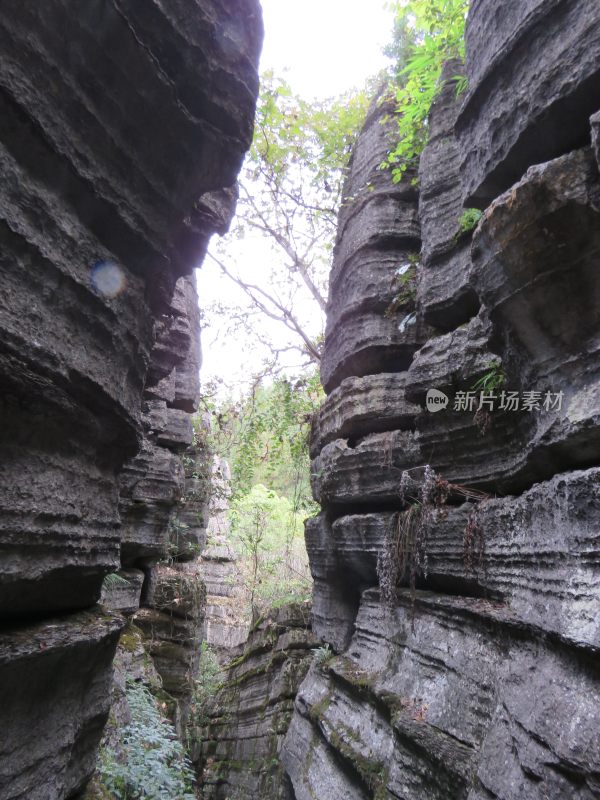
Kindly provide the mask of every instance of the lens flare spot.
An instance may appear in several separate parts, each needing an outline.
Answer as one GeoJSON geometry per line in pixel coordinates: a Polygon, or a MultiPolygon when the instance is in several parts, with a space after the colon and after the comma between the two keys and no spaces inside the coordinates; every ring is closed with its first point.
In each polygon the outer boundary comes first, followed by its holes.
{"type": "Polygon", "coordinates": [[[99,293],[106,297],[111,299],[116,297],[123,292],[126,286],[126,278],[123,270],[117,263],[110,261],[97,261],[92,268],[91,279],[93,285],[99,293]]]}

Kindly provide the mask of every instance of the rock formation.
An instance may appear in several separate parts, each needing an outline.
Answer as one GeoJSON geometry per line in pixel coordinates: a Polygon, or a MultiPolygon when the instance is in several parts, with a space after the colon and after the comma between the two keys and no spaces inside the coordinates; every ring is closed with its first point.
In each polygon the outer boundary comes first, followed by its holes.
{"type": "Polygon", "coordinates": [[[248,637],[250,620],[244,610],[246,602],[237,564],[238,558],[231,544],[229,513],[230,483],[231,475],[227,461],[215,456],[212,467],[211,495],[208,513],[207,543],[202,553],[202,574],[206,587],[206,605],[202,633],[202,638],[222,663],[231,660],[231,650],[244,643],[248,637]]]}
{"type": "Polygon", "coordinates": [[[310,608],[303,604],[290,604],[274,611],[254,627],[245,643],[229,654],[233,656],[225,671],[224,682],[206,712],[205,726],[196,733],[200,739],[199,765],[202,771],[203,799],[210,800],[233,797],[243,800],[266,797],[270,800],[291,800],[289,782],[279,759],[280,750],[291,719],[295,695],[314,657],[311,651],[317,643],[310,630],[310,608]]]}
{"type": "Polygon", "coordinates": [[[252,135],[261,31],[260,8],[254,0],[172,0],[160,3],[23,3],[7,0],[0,19],[0,236],[2,240],[0,327],[0,380],[2,391],[0,567],[0,680],[4,737],[0,741],[0,795],[7,800],[58,800],[75,795],[90,777],[110,702],[111,664],[123,619],[96,606],[105,575],[126,567],[132,586],[121,607],[129,610],[155,562],[168,552],[167,524],[186,484],[181,452],[191,443],[190,412],[194,410],[199,351],[195,342],[193,281],[186,277],[201,260],[211,233],[224,228],[236,194],[231,188],[252,135]]]}
{"type": "MultiPolygon", "coordinates": [[[[350,164],[333,263],[322,378],[328,396],[312,430],[313,487],[323,511],[306,525],[306,538],[315,582],[311,631],[301,608],[281,610],[259,624],[238,651],[200,736],[206,797],[257,796],[318,800],[590,800],[600,797],[600,588],[600,336],[600,5],[589,0],[472,0],[467,26],[464,98],[448,83],[435,103],[419,168],[396,185],[378,168],[394,133],[385,104],[373,104],[350,164]],[[431,414],[429,389],[448,404],[431,414]],[[318,639],[334,648],[310,654],[318,639]]],[[[225,230],[235,202],[234,181],[251,138],[261,34],[260,11],[256,0],[188,0],[26,3],[4,0],[0,17],[0,385],[2,389],[0,565],[0,795],[3,800],[63,800],[80,796],[93,771],[111,700],[112,663],[125,615],[136,617],[120,646],[114,712],[117,725],[123,669],[162,685],[179,729],[185,725],[202,636],[220,646],[238,637],[227,611],[231,555],[217,535],[200,558],[207,536],[209,455],[190,424],[198,397],[198,312],[192,268],[200,263],[212,232],[225,230]]]]}
{"type": "MultiPolygon", "coordinates": [[[[405,800],[589,800],[600,797],[599,558],[600,501],[599,444],[600,176],[598,170],[600,7],[582,0],[501,3],[481,0],[472,3],[467,26],[467,96],[456,100],[454,85],[447,84],[431,110],[429,142],[420,160],[418,198],[409,176],[395,188],[375,171],[386,150],[377,108],[370,113],[351,162],[332,271],[322,380],[329,395],[313,428],[313,489],[324,510],[306,525],[306,539],[315,583],[313,632],[336,649],[336,657],[312,667],[299,691],[281,756],[296,798],[401,798],[405,800]],[[393,554],[413,571],[390,596],[389,561],[393,554]],[[447,394],[448,406],[432,414],[425,399],[430,388],[447,394]],[[447,503],[425,508],[424,492],[432,479],[447,503]],[[520,398],[518,411],[505,402],[513,391],[520,398]],[[411,516],[426,520],[422,528],[409,528],[411,516]],[[469,210],[474,205],[485,211],[481,221],[469,210]]],[[[444,74],[455,75],[461,66],[453,62],[444,74]]]]}

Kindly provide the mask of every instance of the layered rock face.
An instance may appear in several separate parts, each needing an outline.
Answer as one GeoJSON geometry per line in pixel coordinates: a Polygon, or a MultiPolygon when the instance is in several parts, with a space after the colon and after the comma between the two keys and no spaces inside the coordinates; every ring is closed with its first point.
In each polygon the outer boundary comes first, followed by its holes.
{"type": "Polygon", "coordinates": [[[0,566],[0,682],[12,733],[0,741],[0,794],[4,798],[64,798],[75,794],[89,777],[110,701],[109,682],[120,620],[95,607],[105,574],[127,567],[132,587],[121,608],[130,610],[142,585],[141,574],[168,549],[165,522],[185,486],[181,452],[192,441],[188,414],[193,410],[199,353],[193,334],[194,285],[186,276],[201,260],[211,233],[222,228],[235,195],[231,188],[250,140],[257,87],[256,63],[262,37],[258,3],[182,0],[165,3],[23,3],[7,1],[0,22],[0,170],[0,235],[2,242],[0,325],[0,381],[2,390],[0,566]],[[120,474],[123,527],[117,510],[120,474]]]}
{"type": "Polygon", "coordinates": [[[479,0],[470,5],[467,39],[468,96],[456,100],[454,86],[446,86],[431,112],[429,143],[421,158],[418,199],[407,185],[388,189],[390,206],[379,202],[374,167],[385,154],[375,113],[368,119],[351,164],[333,269],[323,378],[329,395],[313,429],[313,486],[324,512],[307,524],[306,539],[315,582],[313,632],[336,648],[337,656],[311,670],[300,688],[281,756],[297,798],[401,798],[405,800],[584,800],[600,797],[599,543],[600,529],[599,437],[600,180],[597,150],[599,89],[598,8],[584,1],[498,3],[479,0]],[[401,280],[386,319],[383,296],[376,324],[348,307],[348,291],[368,302],[377,273],[381,290],[393,284],[394,270],[406,275],[404,242],[422,239],[414,294],[409,279],[401,280]],[[415,573],[415,589],[407,573],[392,593],[388,581],[392,555],[415,573]],[[370,350],[373,326],[395,325],[378,347],[388,347],[391,358],[370,350]],[[422,492],[432,479],[447,503],[428,508],[422,492]],[[430,388],[446,393],[449,402],[432,414],[426,397],[430,388]],[[398,336],[404,336],[413,321],[413,350],[398,351],[398,336]],[[474,204],[485,211],[475,230],[477,216],[463,211],[474,204]]]}
{"type": "Polygon", "coordinates": [[[310,608],[303,604],[293,604],[275,610],[252,630],[246,642],[230,652],[233,657],[224,672],[224,682],[207,710],[204,727],[197,732],[200,742],[199,766],[202,771],[203,799],[216,800],[235,797],[241,800],[267,797],[273,800],[291,800],[294,796],[279,759],[282,743],[290,722],[296,693],[310,666],[316,641],[310,630],[310,608]]]}
{"type": "Polygon", "coordinates": [[[231,471],[226,460],[215,456],[212,467],[211,496],[208,511],[207,544],[202,553],[202,574],[206,587],[206,605],[201,639],[208,644],[220,662],[231,660],[231,649],[243,644],[248,636],[250,621],[244,610],[246,603],[237,556],[231,544],[229,510],[231,471]]]}

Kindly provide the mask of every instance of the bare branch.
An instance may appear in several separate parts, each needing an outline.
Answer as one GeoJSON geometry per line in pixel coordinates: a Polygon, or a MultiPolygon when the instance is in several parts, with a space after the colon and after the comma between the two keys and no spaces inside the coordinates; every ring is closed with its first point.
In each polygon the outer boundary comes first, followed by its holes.
{"type": "MultiPolygon", "coordinates": [[[[247,224],[254,228],[262,231],[268,234],[281,248],[292,262],[293,266],[298,272],[311,294],[318,303],[322,311],[326,312],[326,300],[321,294],[318,288],[311,277],[308,264],[300,256],[285,237],[269,223],[252,196],[245,187],[241,185],[243,191],[249,204],[256,215],[259,219],[260,223],[251,217],[245,220],[247,224]]],[[[287,228],[290,230],[291,226],[288,220],[287,228]]],[[[281,209],[286,217],[285,211],[281,209]]]]}
{"type": "Polygon", "coordinates": [[[305,332],[302,326],[291,311],[287,308],[274,297],[259,286],[244,281],[239,275],[235,275],[222,261],[209,252],[209,257],[218,265],[222,272],[226,276],[242,289],[256,307],[269,318],[282,323],[290,330],[294,332],[300,337],[312,359],[319,364],[321,356],[317,346],[305,332]]]}

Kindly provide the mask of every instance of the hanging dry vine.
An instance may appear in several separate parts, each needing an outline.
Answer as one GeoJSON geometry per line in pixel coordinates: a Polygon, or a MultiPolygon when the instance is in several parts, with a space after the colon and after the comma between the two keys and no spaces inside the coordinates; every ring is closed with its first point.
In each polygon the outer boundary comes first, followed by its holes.
{"type": "Polygon", "coordinates": [[[408,508],[396,515],[389,528],[377,562],[377,570],[382,601],[389,607],[395,607],[398,600],[398,588],[406,582],[410,586],[413,621],[417,579],[428,576],[428,557],[427,546],[429,534],[435,522],[446,517],[448,513],[447,502],[450,496],[458,496],[474,504],[464,532],[463,555],[465,566],[470,571],[483,563],[485,553],[483,529],[480,518],[480,504],[490,497],[487,493],[447,481],[435,473],[429,464],[420,469],[422,475],[415,478],[410,475],[416,470],[407,470],[402,473],[399,489],[400,499],[408,508]]]}

